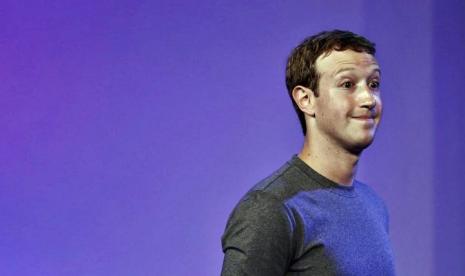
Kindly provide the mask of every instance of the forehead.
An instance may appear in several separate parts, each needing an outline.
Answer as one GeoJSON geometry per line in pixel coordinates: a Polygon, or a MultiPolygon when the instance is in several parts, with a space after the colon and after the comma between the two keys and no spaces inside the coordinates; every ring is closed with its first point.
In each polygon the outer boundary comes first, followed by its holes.
{"type": "Polygon", "coordinates": [[[371,70],[379,69],[379,66],[375,58],[370,54],[363,52],[357,52],[352,50],[338,51],[333,50],[328,54],[324,54],[318,57],[316,61],[316,68],[319,74],[324,74],[328,73],[332,74],[345,67],[357,69],[366,70],[370,69],[371,70]]]}

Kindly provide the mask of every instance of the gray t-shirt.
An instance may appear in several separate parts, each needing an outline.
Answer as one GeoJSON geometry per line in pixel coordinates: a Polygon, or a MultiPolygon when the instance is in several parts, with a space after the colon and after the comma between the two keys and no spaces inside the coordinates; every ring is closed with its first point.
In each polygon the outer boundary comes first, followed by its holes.
{"type": "Polygon", "coordinates": [[[388,212],[382,200],[366,185],[356,181],[349,187],[340,185],[319,174],[296,156],[294,157],[273,174],[256,185],[241,199],[229,218],[222,240],[222,245],[225,256],[221,276],[260,275],[268,276],[279,275],[395,275],[393,255],[388,234],[388,212]]]}

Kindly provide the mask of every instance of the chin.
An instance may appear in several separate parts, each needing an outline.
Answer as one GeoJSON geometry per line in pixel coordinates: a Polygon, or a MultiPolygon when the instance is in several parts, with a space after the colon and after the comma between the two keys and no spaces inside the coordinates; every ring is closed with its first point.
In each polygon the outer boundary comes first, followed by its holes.
{"type": "Polygon", "coordinates": [[[361,154],[363,150],[364,150],[371,145],[374,140],[374,136],[368,136],[370,137],[366,137],[359,139],[358,139],[348,147],[350,153],[357,154],[357,155],[361,154]]]}

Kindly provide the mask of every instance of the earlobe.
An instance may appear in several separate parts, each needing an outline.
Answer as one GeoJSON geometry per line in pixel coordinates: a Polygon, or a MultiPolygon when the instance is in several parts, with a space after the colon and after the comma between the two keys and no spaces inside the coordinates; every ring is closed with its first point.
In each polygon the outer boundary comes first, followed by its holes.
{"type": "Polygon", "coordinates": [[[292,95],[293,99],[302,112],[312,117],[315,117],[314,104],[314,94],[312,90],[308,88],[301,86],[295,86],[292,92],[292,95]]]}

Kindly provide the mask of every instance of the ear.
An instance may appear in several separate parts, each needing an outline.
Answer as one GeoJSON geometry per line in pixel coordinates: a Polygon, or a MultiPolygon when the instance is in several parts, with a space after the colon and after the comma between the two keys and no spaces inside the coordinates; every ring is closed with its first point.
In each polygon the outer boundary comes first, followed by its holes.
{"type": "Polygon", "coordinates": [[[295,102],[299,107],[302,112],[312,117],[315,117],[315,96],[314,92],[310,89],[302,86],[296,86],[292,91],[292,95],[293,99],[295,102]]]}

